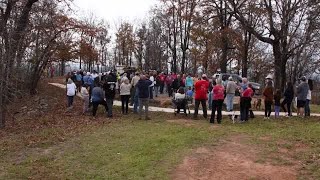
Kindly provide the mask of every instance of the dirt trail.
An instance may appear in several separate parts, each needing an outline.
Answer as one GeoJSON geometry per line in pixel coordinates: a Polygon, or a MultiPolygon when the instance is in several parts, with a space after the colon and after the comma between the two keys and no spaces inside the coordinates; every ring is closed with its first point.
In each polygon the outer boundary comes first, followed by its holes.
{"type": "Polygon", "coordinates": [[[248,138],[241,136],[233,137],[226,141],[221,142],[219,146],[213,147],[196,149],[191,155],[187,156],[179,166],[172,172],[172,179],[179,180],[188,180],[192,179],[203,180],[235,180],[255,179],[286,180],[295,180],[297,176],[295,167],[279,166],[272,165],[268,162],[262,163],[257,162],[258,158],[257,157],[258,149],[243,142],[248,138]]]}

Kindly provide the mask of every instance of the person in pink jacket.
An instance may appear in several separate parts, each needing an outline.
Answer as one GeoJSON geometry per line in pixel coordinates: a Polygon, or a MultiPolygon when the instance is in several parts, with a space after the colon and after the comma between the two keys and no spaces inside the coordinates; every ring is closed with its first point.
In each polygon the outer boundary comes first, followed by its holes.
{"type": "Polygon", "coordinates": [[[214,87],[212,91],[213,95],[212,108],[212,112],[210,120],[210,123],[214,123],[215,117],[215,111],[217,111],[217,120],[218,124],[221,124],[222,116],[222,107],[224,100],[224,86],[222,85],[222,81],[221,79],[217,79],[217,85],[215,86],[214,87]]]}

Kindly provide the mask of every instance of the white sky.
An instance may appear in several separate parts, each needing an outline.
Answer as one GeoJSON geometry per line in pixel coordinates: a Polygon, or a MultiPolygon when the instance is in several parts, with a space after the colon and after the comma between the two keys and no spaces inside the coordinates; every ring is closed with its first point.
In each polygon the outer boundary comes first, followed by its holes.
{"type": "Polygon", "coordinates": [[[136,21],[145,17],[152,6],[156,4],[158,0],[74,0],[74,4],[76,5],[76,9],[79,10],[80,15],[84,13],[85,14],[93,13],[97,17],[105,19],[113,28],[115,24],[120,20],[125,20],[129,21],[133,23],[136,21]]]}

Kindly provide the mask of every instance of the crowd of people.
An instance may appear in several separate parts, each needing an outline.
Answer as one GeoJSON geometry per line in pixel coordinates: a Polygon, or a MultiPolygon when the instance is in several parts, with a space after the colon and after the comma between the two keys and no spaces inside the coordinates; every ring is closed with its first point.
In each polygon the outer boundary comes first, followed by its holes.
{"type": "MultiPolygon", "coordinates": [[[[245,77],[241,82],[237,82],[231,77],[224,79],[214,77],[210,78],[205,74],[198,76],[171,73],[167,74],[154,71],[147,73],[126,73],[120,74],[114,71],[103,73],[78,71],[78,72],[69,72],[66,78],[68,103],[68,110],[72,109],[73,105],[73,99],[77,92],[83,97],[83,114],[91,112],[93,117],[96,117],[98,106],[100,105],[104,106],[108,118],[113,118],[113,101],[118,92],[122,103],[122,114],[127,115],[129,112],[129,103],[133,108],[133,113],[139,114],[140,119],[150,120],[149,111],[149,100],[166,93],[170,97],[176,102],[180,100],[187,100],[182,102],[194,104],[194,111],[193,118],[197,120],[200,104],[201,104],[204,118],[208,118],[207,109],[213,109],[210,118],[210,123],[221,123],[222,119],[222,109],[225,101],[227,112],[233,112],[234,108],[234,98],[236,93],[240,94],[240,122],[246,122],[253,116],[251,104],[254,93],[252,86],[245,77]]],[[[266,86],[262,94],[264,99],[265,111],[265,119],[270,119],[273,104],[274,108],[275,118],[279,118],[281,107],[288,117],[292,116],[292,112],[291,107],[296,98],[298,111],[297,115],[302,117],[305,116],[310,116],[310,108],[311,92],[313,88],[312,80],[307,81],[306,77],[301,77],[299,86],[298,84],[295,91],[294,83],[288,82],[283,94],[280,89],[274,89],[272,79],[266,77],[266,86]],[[282,96],[284,100],[281,102],[282,96]]],[[[186,103],[183,106],[179,105],[178,114],[182,108],[186,114],[186,103]]]]}

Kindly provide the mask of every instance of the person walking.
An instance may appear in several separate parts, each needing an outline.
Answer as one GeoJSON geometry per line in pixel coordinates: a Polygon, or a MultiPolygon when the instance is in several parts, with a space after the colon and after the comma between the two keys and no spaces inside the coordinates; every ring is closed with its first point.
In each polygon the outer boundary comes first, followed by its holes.
{"type": "Polygon", "coordinates": [[[310,79],[308,79],[308,84],[309,88],[307,97],[306,101],[305,110],[305,116],[310,116],[311,112],[310,111],[310,105],[312,94],[311,95],[313,88],[313,81],[310,79]]]}
{"type": "Polygon", "coordinates": [[[78,92],[82,91],[81,90],[82,84],[82,74],[81,76],[80,71],[77,71],[76,76],[76,83],[75,83],[77,87],[78,92]]]}
{"type": "Polygon", "coordinates": [[[281,102],[280,104],[281,98],[281,91],[278,89],[277,88],[275,95],[274,93],[274,97],[275,107],[274,105],[275,113],[275,118],[279,118],[280,116],[280,110],[281,102]]]}
{"type": "Polygon", "coordinates": [[[265,115],[264,119],[270,119],[271,111],[272,111],[272,107],[274,96],[274,92],[272,84],[272,82],[270,81],[267,82],[267,87],[265,88],[263,92],[265,107],[265,115]]]}
{"type": "Polygon", "coordinates": [[[131,84],[129,83],[129,79],[127,78],[128,79],[124,79],[124,81],[120,86],[120,93],[122,105],[122,114],[128,114],[128,107],[130,96],[131,84]]]}
{"type": "Polygon", "coordinates": [[[217,110],[217,120],[218,124],[221,124],[222,116],[222,107],[224,99],[224,94],[225,90],[223,85],[221,79],[218,79],[217,82],[218,83],[214,86],[212,91],[213,91],[212,111],[211,117],[210,119],[210,123],[214,123],[215,117],[215,113],[217,110]]]}
{"type": "Polygon", "coordinates": [[[89,111],[89,101],[90,103],[89,94],[89,89],[88,91],[89,86],[87,84],[83,84],[81,90],[81,95],[83,99],[83,114],[84,114],[89,111]]]}
{"type": "Polygon", "coordinates": [[[226,100],[227,98],[226,102],[227,110],[228,112],[233,111],[233,105],[235,93],[237,88],[237,84],[233,81],[232,77],[229,77],[229,80],[226,87],[226,100]]]}
{"type": "Polygon", "coordinates": [[[152,83],[149,79],[147,79],[145,75],[142,75],[136,86],[137,86],[139,94],[139,118],[141,121],[143,112],[143,107],[145,107],[145,120],[150,120],[150,117],[148,116],[149,102],[149,88],[152,83]]]}
{"type": "Polygon", "coordinates": [[[113,106],[113,102],[116,92],[116,88],[117,78],[116,74],[112,71],[106,76],[106,80],[104,84],[104,88],[106,101],[108,109],[108,117],[111,118],[113,117],[113,114],[112,110],[113,106]]]}
{"type": "Polygon", "coordinates": [[[92,89],[92,93],[91,97],[93,109],[92,110],[92,114],[94,118],[96,117],[96,113],[99,105],[103,105],[105,108],[106,113],[108,112],[108,108],[107,103],[105,100],[105,96],[104,92],[102,88],[102,84],[98,83],[100,84],[96,84],[94,88],[92,89]]]}
{"type": "Polygon", "coordinates": [[[208,93],[209,83],[208,79],[207,78],[206,74],[203,74],[202,77],[202,79],[196,82],[195,87],[195,110],[193,118],[196,119],[197,119],[199,106],[200,104],[201,103],[203,111],[203,117],[206,118],[207,118],[207,107],[206,102],[208,98],[207,93],[208,93]]]}
{"type": "Polygon", "coordinates": [[[294,90],[292,82],[288,82],[287,85],[287,86],[284,93],[284,99],[281,104],[281,107],[284,111],[286,113],[286,117],[292,116],[291,107],[292,102],[294,97],[294,90]],[[285,105],[287,105],[287,110],[285,106],[285,105]]]}
{"type": "Polygon", "coordinates": [[[241,122],[245,122],[248,121],[249,117],[249,111],[251,107],[251,102],[253,94],[252,85],[253,84],[249,84],[251,83],[247,84],[246,89],[242,91],[240,99],[240,120],[241,122]]]}
{"type": "Polygon", "coordinates": [[[77,88],[74,82],[69,78],[67,82],[67,91],[68,105],[67,103],[68,110],[72,109],[73,107],[74,96],[76,95],[77,88]]]}
{"type": "Polygon", "coordinates": [[[300,78],[300,80],[301,82],[297,88],[297,106],[298,110],[297,112],[297,116],[304,117],[304,111],[307,99],[309,88],[309,86],[306,81],[306,77],[304,76],[300,78]]]}

